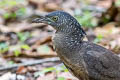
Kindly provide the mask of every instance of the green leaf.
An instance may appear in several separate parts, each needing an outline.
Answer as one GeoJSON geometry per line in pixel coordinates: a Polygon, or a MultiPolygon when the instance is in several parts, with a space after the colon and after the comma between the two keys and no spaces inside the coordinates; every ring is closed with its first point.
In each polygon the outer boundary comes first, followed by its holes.
{"type": "Polygon", "coordinates": [[[17,35],[20,41],[23,42],[30,37],[30,33],[28,32],[18,32],[17,35]]]}
{"type": "Polygon", "coordinates": [[[51,72],[55,70],[55,68],[53,67],[48,67],[50,68],[46,68],[41,71],[35,73],[34,75],[35,77],[40,76],[46,75],[44,74],[50,72],[51,72]]]}
{"type": "Polygon", "coordinates": [[[47,54],[48,52],[48,55],[51,50],[49,46],[48,48],[48,45],[40,45],[37,49],[38,52],[41,53],[46,53],[47,54]]]}
{"type": "Polygon", "coordinates": [[[120,0],[116,0],[115,3],[116,6],[119,7],[120,7],[120,0]]]}
{"type": "Polygon", "coordinates": [[[56,72],[58,73],[64,71],[64,72],[68,72],[68,70],[63,64],[62,66],[56,67],[56,72]]]}
{"type": "Polygon", "coordinates": [[[26,50],[30,49],[30,46],[26,44],[25,44],[21,46],[21,48],[26,50]]]}
{"type": "Polygon", "coordinates": [[[18,4],[17,3],[15,0],[12,0],[8,1],[8,3],[10,6],[14,6],[18,4]]]}
{"type": "Polygon", "coordinates": [[[68,72],[68,69],[64,66],[61,67],[63,68],[64,72],[68,72]]]}
{"type": "Polygon", "coordinates": [[[15,13],[11,13],[10,16],[10,18],[16,18],[16,14],[15,13]]]}
{"type": "Polygon", "coordinates": [[[16,14],[14,13],[6,13],[2,16],[6,19],[11,18],[16,18],[16,14]]]}
{"type": "Polygon", "coordinates": [[[94,41],[94,43],[98,43],[99,42],[103,39],[103,35],[99,34],[94,41]]]}
{"type": "Polygon", "coordinates": [[[65,80],[65,78],[63,77],[58,77],[57,80],[65,80]]]}
{"type": "Polygon", "coordinates": [[[6,13],[2,16],[6,19],[8,19],[10,17],[10,13],[6,13]]]}
{"type": "Polygon", "coordinates": [[[14,65],[14,61],[9,61],[8,64],[12,65],[13,63],[14,65]]]}
{"type": "Polygon", "coordinates": [[[53,67],[48,67],[50,68],[46,68],[41,72],[45,73],[50,72],[56,69],[53,67]]]}
{"type": "Polygon", "coordinates": [[[4,53],[8,51],[9,48],[7,43],[3,42],[0,42],[0,53],[4,53]]]}
{"type": "Polygon", "coordinates": [[[14,53],[14,54],[17,58],[21,53],[19,50],[15,50],[14,53]]]}
{"type": "Polygon", "coordinates": [[[16,15],[18,16],[22,16],[25,15],[26,11],[27,10],[23,7],[21,8],[16,11],[16,15]]]}
{"type": "Polygon", "coordinates": [[[76,15],[75,17],[78,21],[79,23],[86,27],[93,27],[97,25],[97,21],[92,15],[90,11],[84,11],[83,14],[83,16],[76,15]]]}

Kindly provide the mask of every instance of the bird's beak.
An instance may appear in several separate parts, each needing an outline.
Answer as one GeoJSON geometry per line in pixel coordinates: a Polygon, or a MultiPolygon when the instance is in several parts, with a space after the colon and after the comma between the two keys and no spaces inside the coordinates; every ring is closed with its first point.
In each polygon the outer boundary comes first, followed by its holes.
{"type": "Polygon", "coordinates": [[[43,16],[42,17],[33,19],[32,22],[33,23],[44,23],[48,24],[50,21],[47,17],[43,16]]]}

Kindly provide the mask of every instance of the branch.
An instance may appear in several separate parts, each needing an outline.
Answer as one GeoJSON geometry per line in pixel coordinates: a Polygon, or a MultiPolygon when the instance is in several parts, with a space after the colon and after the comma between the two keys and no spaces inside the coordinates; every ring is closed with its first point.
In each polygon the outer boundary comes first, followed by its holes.
{"type": "Polygon", "coordinates": [[[21,66],[30,66],[39,64],[49,62],[56,62],[61,60],[57,57],[53,57],[55,58],[49,58],[43,59],[32,61],[29,62],[29,61],[25,63],[15,64],[14,64],[10,66],[8,66],[0,67],[0,71],[9,70],[15,68],[17,68],[21,66]]]}

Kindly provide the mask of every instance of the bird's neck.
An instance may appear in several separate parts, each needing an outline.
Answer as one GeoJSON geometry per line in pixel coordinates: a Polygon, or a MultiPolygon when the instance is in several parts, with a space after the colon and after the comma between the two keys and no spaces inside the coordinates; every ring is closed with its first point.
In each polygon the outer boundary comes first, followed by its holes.
{"type": "MultiPolygon", "coordinates": [[[[79,56],[81,55],[77,52],[80,51],[80,50],[82,46],[81,47],[82,43],[82,38],[84,38],[80,36],[82,35],[75,32],[75,33],[68,34],[60,33],[59,32],[55,34],[53,38],[53,43],[55,50],[60,58],[64,61],[63,62],[67,64],[68,63],[75,60],[72,59],[77,56],[79,56]]],[[[76,60],[75,61],[76,63],[76,60]]]]}
{"type": "Polygon", "coordinates": [[[79,48],[80,46],[80,45],[82,42],[82,40],[84,36],[85,35],[79,32],[81,31],[76,31],[74,32],[73,32],[69,34],[60,32],[56,32],[55,36],[53,38],[53,43],[55,47],[57,50],[61,50],[61,48],[64,52],[68,50],[71,51],[69,50],[73,51],[71,50],[76,50],[78,46],[79,48]]]}

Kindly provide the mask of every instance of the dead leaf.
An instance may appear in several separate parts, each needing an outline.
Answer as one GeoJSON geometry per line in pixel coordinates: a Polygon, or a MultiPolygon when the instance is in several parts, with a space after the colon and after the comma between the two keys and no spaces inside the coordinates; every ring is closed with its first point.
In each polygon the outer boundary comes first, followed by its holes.
{"type": "Polygon", "coordinates": [[[49,12],[57,10],[61,10],[61,9],[58,4],[54,3],[49,3],[45,4],[44,8],[45,6],[45,11],[48,11],[49,12]]]}
{"type": "Polygon", "coordinates": [[[24,74],[28,71],[26,67],[22,66],[18,68],[16,73],[19,74],[24,74]]]}
{"type": "Polygon", "coordinates": [[[56,76],[56,73],[52,72],[53,73],[50,73],[42,77],[38,77],[37,80],[49,80],[47,79],[51,80],[55,80],[56,76]]]}
{"type": "Polygon", "coordinates": [[[100,35],[100,34],[104,36],[102,37],[112,36],[110,35],[118,34],[120,32],[120,28],[115,26],[115,23],[109,23],[107,24],[101,28],[102,27],[98,27],[94,30],[96,35],[100,35]]]}

